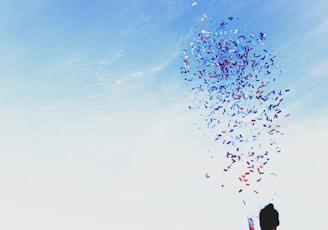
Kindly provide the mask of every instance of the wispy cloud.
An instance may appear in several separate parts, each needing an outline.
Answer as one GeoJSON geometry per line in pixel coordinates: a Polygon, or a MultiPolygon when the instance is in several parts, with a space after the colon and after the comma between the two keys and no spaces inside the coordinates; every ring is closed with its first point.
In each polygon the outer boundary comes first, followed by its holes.
{"type": "MultiPolygon", "coordinates": [[[[324,60],[322,60],[322,62],[315,64],[311,67],[309,71],[311,75],[311,76],[316,78],[320,77],[321,81],[322,80],[324,80],[326,81],[328,73],[328,59],[324,60]],[[325,76],[324,77],[326,78],[321,78],[321,77],[325,76]]],[[[310,78],[313,80],[314,80],[314,78],[310,78]]]]}
{"type": "Polygon", "coordinates": [[[123,55],[123,49],[118,49],[113,52],[114,53],[109,54],[109,57],[106,57],[102,59],[99,61],[99,65],[103,66],[107,66],[110,65],[121,58],[123,55]]]}
{"type": "Polygon", "coordinates": [[[150,67],[145,70],[141,71],[136,71],[126,75],[127,76],[131,76],[133,78],[144,78],[152,76],[155,74],[156,74],[163,70],[167,65],[167,63],[166,63],[150,67]]]}

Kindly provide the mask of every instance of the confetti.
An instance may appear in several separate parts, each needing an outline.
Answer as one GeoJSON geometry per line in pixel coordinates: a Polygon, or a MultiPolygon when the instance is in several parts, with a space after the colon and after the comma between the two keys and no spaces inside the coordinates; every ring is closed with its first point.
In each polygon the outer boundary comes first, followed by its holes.
{"type": "MultiPolygon", "coordinates": [[[[268,143],[275,143],[274,138],[277,134],[282,135],[281,125],[274,123],[290,114],[280,115],[283,110],[279,108],[283,102],[285,93],[290,93],[289,89],[281,90],[276,87],[275,82],[282,73],[276,69],[276,62],[274,52],[264,47],[267,36],[264,32],[244,34],[241,29],[234,27],[235,18],[231,16],[217,23],[213,20],[207,20],[207,16],[203,14],[200,25],[195,26],[195,31],[193,40],[187,43],[187,47],[182,50],[182,63],[180,71],[194,95],[192,105],[188,106],[189,110],[198,110],[204,119],[207,135],[217,143],[222,143],[227,150],[224,155],[231,161],[223,170],[227,172],[238,164],[241,171],[239,180],[244,186],[252,188],[253,184],[260,183],[262,179],[255,176],[265,174],[265,167],[268,163],[268,157],[269,153],[281,151],[277,145],[268,143]],[[245,168],[249,169],[243,172],[245,168]]],[[[196,7],[197,2],[191,4],[196,7]]],[[[210,177],[206,174],[206,178],[210,177]]]]}

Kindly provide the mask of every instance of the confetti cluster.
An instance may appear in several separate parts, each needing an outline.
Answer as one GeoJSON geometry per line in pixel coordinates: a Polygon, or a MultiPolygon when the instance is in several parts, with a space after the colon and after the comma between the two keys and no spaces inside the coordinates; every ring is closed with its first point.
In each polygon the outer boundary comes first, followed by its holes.
{"type": "MultiPolygon", "coordinates": [[[[238,163],[242,172],[238,179],[242,184],[239,192],[243,192],[243,188],[252,188],[254,193],[258,193],[254,185],[262,181],[265,165],[269,162],[271,152],[281,152],[273,137],[278,134],[283,135],[277,122],[280,118],[289,116],[289,114],[284,114],[280,108],[284,96],[289,90],[276,89],[274,85],[277,77],[281,76],[281,72],[276,70],[274,53],[264,48],[266,33],[254,33],[244,34],[238,29],[232,28],[234,17],[230,17],[214,27],[212,23],[208,27],[196,26],[194,39],[182,51],[182,56],[183,63],[180,69],[184,79],[190,86],[194,96],[192,104],[188,106],[190,110],[199,110],[204,118],[207,134],[211,133],[211,139],[225,146],[226,151],[224,154],[230,163],[223,169],[227,172],[238,163]]],[[[203,15],[202,22],[207,16],[203,15]]]]}

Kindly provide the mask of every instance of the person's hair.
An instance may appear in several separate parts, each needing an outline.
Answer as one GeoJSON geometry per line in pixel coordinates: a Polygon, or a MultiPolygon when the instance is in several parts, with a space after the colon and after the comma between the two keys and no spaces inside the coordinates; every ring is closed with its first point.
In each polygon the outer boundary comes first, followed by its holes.
{"type": "Polygon", "coordinates": [[[270,203],[261,210],[260,215],[260,225],[262,230],[272,230],[272,228],[277,228],[275,227],[279,226],[279,214],[277,210],[275,210],[273,204],[270,203]]]}

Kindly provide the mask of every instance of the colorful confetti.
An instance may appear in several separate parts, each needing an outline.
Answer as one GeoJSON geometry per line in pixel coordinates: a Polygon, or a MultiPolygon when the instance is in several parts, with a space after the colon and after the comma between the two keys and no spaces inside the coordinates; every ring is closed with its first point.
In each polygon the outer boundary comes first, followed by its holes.
{"type": "MultiPolygon", "coordinates": [[[[283,90],[277,89],[274,84],[277,78],[281,76],[281,70],[277,75],[275,54],[264,47],[264,42],[267,38],[265,32],[242,34],[242,30],[233,27],[234,18],[230,17],[215,25],[213,20],[205,26],[206,14],[201,19],[202,25],[195,26],[195,37],[182,51],[182,56],[183,63],[180,69],[184,79],[191,88],[193,95],[192,104],[187,107],[191,110],[198,110],[204,118],[206,130],[206,135],[211,137],[216,142],[224,145],[227,150],[223,155],[231,161],[223,170],[227,172],[238,163],[242,171],[239,180],[243,188],[252,188],[257,195],[260,191],[253,188],[262,181],[262,177],[265,172],[264,166],[270,161],[269,153],[281,151],[274,140],[274,136],[283,134],[280,130],[280,125],[276,123],[282,118],[290,115],[284,114],[280,108],[285,93],[289,92],[289,89],[283,90]]],[[[240,188],[239,193],[244,190],[240,188]]]]}

